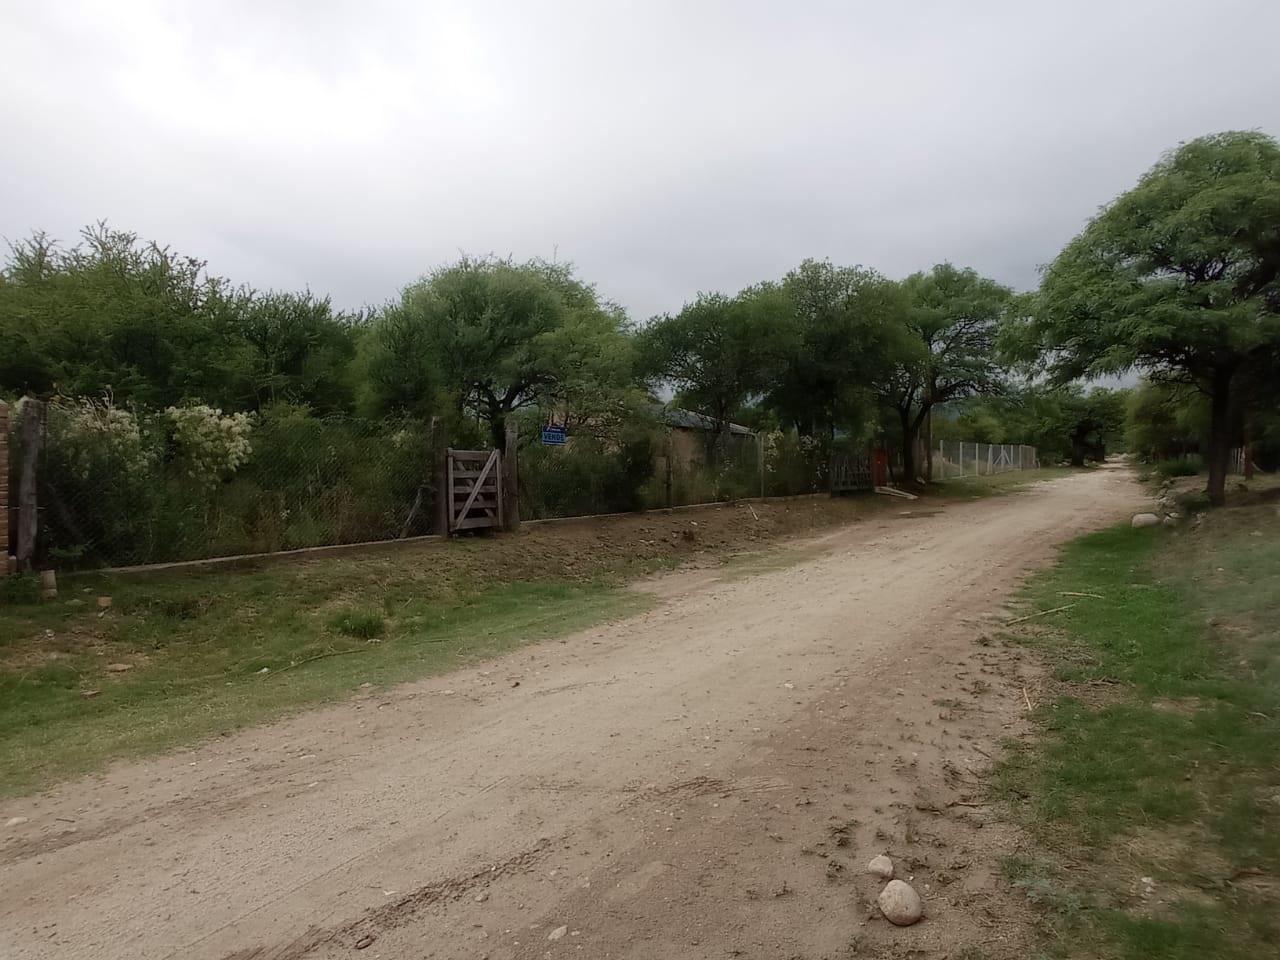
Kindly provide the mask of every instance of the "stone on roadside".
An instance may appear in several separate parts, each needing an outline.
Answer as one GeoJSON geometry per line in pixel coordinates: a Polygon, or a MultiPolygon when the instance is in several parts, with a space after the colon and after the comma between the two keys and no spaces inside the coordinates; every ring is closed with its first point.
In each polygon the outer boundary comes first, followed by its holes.
{"type": "Polygon", "coordinates": [[[109,672],[120,673],[129,671],[133,668],[130,664],[118,663],[111,663],[106,665],[105,670],[109,672]]]}
{"type": "Polygon", "coordinates": [[[1139,513],[1132,516],[1131,525],[1132,528],[1141,528],[1159,525],[1160,519],[1155,513],[1139,513]]]}
{"type": "Polygon", "coordinates": [[[1177,522],[1175,518],[1171,516],[1166,516],[1163,521],[1163,525],[1169,527],[1173,527],[1177,525],[1177,522]]]}
{"type": "Polygon", "coordinates": [[[547,938],[550,941],[558,940],[564,937],[568,931],[568,926],[560,926],[551,931],[547,938]]]}
{"type": "Polygon", "coordinates": [[[894,868],[892,860],[886,855],[882,854],[873,858],[867,865],[867,872],[872,875],[886,881],[893,879],[894,873],[894,868]]]}
{"type": "Polygon", "coordinates": [[[29,818],[21,816],[16,816],[9,819],[6,824],[7,829],[23,825],[28,822],[29,818]]]}
{"type": "Polygon", "coordinates": [[[923,915],[923,903],[917,892],[906,882],[894,879],[888,883],[877,898],[877,904],[882,914],[892,923],[899,926],[907,926],[916,923],[923,915]]]}

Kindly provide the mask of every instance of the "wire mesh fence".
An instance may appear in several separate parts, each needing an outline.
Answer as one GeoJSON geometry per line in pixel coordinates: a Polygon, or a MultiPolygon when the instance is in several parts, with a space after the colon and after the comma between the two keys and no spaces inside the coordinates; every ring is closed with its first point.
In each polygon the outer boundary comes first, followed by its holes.
{"type": "Polygon", "coordinates": [[[1036,469],[1039,465],[1036,448],[1030,446],[1014,444],[991,444],[961,441],[940,441],[932,452],[932,465],[931,480],[942,480],[979,476],[1018,470],[1036,469]]]}
{"type": "MultiPolygon", "coordinates": [[[[65,568],[142,565],[392,539],[434,532],[436,447],[444,442],[427,422],[405,419],[319,418],[303,408],[280,405],[256,414],[227,414],[203,405],[145,411],[119,408],[108,401],[59,398],[13,414],[8,432],[10,492],[20,488],[23,462],[36,455],[37,533],[29,561],[65,568]]],[[[650,419],[598,436],[574,429],[563,443],[543,444],[539,431],[525,431],[517,456],[520,516],[527,520],[597,515],[745,499],[828,493],[832,446],[790,431],[752,432],[736,425],[726,433],[700,426],[685,428],[650,419]]],[[[1034,448],[1018,445],[941,442],[933,452],[933,480],[1030,469],[1038,465],[1034,448]]],[[[867,449],[846,452],[868,460],[867,449]]]]}
{"type": "MultiPolygon", "coordinates": [[[[425,532],[430,514],[431,453],[427,426],[417,421],[321,419],[297,408],[280,408],[259,416],[227,415],[206,406],[144,412],[123,409],[95,400],[56,400],[43,405],[42,448],[38,451],[39,557],[62,568],[149,564],[385,539],[425,532]]],[[[11,427],[10,442],[17,468],[30,453],[11,427]]]]}
{"type": "Polygon", "coordinates": [[[624,433],[621,438],[603,438],[576,434],[564,445],[545,446],[535,440],[521,448],[519,460],[520,515],[525,519],[563,518],[730,501],[752,497],[801,495],[826,491],[826,457],[810,439],[782,432],[754,434],[743,430],[722,438],[712,432],[653,427],[624,433]]]}

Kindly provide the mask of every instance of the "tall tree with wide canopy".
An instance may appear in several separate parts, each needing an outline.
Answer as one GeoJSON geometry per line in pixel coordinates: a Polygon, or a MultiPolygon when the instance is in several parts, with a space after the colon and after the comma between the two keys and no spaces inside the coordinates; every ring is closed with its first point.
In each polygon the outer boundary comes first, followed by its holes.
{"type": "Polygon", "coordinates": [[[916,348],[891,366],[880,395],[899,420],[904,478],[910,483],[916,476],[915,454],[920,432],[935,406],[970,396],[998,392],[1004,383],[995,348],[1000,320],[1013,295],[1009,289],[969,268],[960,269],[946,263],[906,278],[901,284],[908,301],[907,328],[916,348]]]}
{"type": "Polygon", "coordinates": [[[791,301],[786,292],[776,284],[760,284],[731,297],[720,293],[700,294],[677,314],[656,318],[640,333],[642,364],[651,380],[674,385],[681,400],[720,422],[721,442],[727,436],[729,422],[739,409],[768,390],[796,349],[798,339],[791,301]]]}
{"type": "Polygon", "coordinates": [[[1130,190],[1101,211],[1046,270],[1032,311],[1011,333],[1011,342],[1020,343],[1024,354],[1039,354],[1057,381],[1124,372],[1136,368],[1156,378],[1193,383],[1210,401],[1208,496],[1212,504],[1222,506],[1232,438],[1231,409],[1233,393],[1242,380],[1264,381],[1280,371],[1280,149],[1274,139],[1256,132],[1228,132],[1194,139],[1166,155],[1130,190]]]}
{"type": "Polygon", "coordinates": [[[622,309],[599,299],[592,287],[574,278],[572,266],[535,260],[521,265],[508,260],[465,258],[406,288],[399,301],[386,308],[373,326],[363,352],[370,381],[365,398],[365,408],[421,409],[441,390],[487,423],[494,445],[503,445],[507,417],[514,411],[590,397],[602,405],[631,386],[634,356],[622,309]]]}
{"type": "Polygon", "coordinates": [[[767,405],[802,434],[831,439],[839,428],[852,432],[867,407],[871,406],[886,370],[923,353],[923,347],[910,336],[906,323],[909,303],[901,286],[873,270],[857,267],[837,267],[828,261],[807,260],[785,277],[781,286],[791,301],[796,327],[793,352],[768,392],[767,405]]]}

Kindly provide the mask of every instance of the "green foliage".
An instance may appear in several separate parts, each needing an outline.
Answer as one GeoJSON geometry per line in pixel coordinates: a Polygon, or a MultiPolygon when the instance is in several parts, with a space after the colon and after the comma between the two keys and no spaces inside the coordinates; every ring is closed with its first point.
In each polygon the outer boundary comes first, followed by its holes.
{"type": "Polygon", "coordinates": [[[792,351],[767,389],[766,405],[785,423],[794,426],[806,435],[830,439],[837,430],[852,432],[873,415],[875,392],[891,365],[922,351],[924,347],[910,337],[906,322],[909,301],[902,287],[874,271],[859,267],[837,268],[828,261],[807,260],[785,276],[782,287],[790,301],[797,335],[789,345],[792,351]]]}
{"type": "Polygon", "coordinates": [[[798,349],[799,339],[792,302],[784,289],[774,284],[760,284],[731,297],[721,294],[701,294],[677,314],[656,318],[640,333],[641,366],[653,380],[670,382],[678,389],[678,402],[719,421],[727,432],[731,416],[756,396],[766,391],[786,367],[787,360],[798,349]]]}
{"type": "Polygon", "coordinates": [[[17,574],[0,576],[0,605],[33,604],[39,602],[41,591],[39,576],[34,573],[17,574]]]}
{"type": "Polygon", "coordinates": [[[630,430],[618,440],[575,433],[565,446],[547,446],[534,441],[520,451],[520,498],[522,519],[536,519],[634,511],[644,508],[644,491],[654,472],[655,443],[649,430],[630,430]]]}
{"type": "Polygon", "coordinates": [[[1170,459],[1189,453],[1199,452],[1208,429],[1209,412],[1206,398],[1191,385],[1147,380],[1130,393],[1126,416],[1126,436],[1130,451],[1146,461],[1170,459]]]}
{"type": "Polygon", "coordinates": [[[1274,226],[1280,218],[1280,145],[1261,133],[1231,132],[1194,139],[1162,158],[1135,186],[1104,209],[1046,270],[1038,297],[1029,306],[1029,315],[1010,325],[1004,342],[1025,358],[1041,356],[1058,381],[1125,371],[1135,367],[1196,383],[1210,398],[1210,497],[1221,504],[1230,441],[1230,405],[1233,388],[1242,378],[1273,379],[1280,368],[1280,236],[1274,226]]]}
{"type": "Polygon", "coordinates": [[[386,620],[379,611],[360,608],[355,608],[341,612],[330,619],[329,624],[330,629],[347,636],[368,640],[382,637],[386,630],[386,620]]]}
{"type": "Polygon", "coordinates": [[[202,262],[102,224],[83,230],[80,246],[65,249],[41,233],[13,245],[0,277],[0,340],[7,346],[0,356],[0,392],[114,397],[117,402],[162,407],[196,399],[229,410],[254,409],[274,399],[311,403],[321,411],[346,408],[350,393],[345,371],[354,349],[355,318],[334,314],[327,298],[232,289],[225,280],[208,275],[202,262]]]}
{"type": "Polygon", "coordinates": [[[632,401],[632,350],[622,309],[599,298],[592,287],[575,278],[571,266],[536,260],[521,265],[507,260],[465,258],[411,285],[375,322],[361,353],[369,382],[363,399],[367,410],[422,411],[441,390],[488,424],[493,445],[502,446],[506,418],[514,411],[535,407],[572,409],[582,415],[605,415],[632,401]]]}
{"type": "Polygon", "coordinates": [[[1066,694],[1040,711],[1041,739],[1014,748],[997,770],[997,789],[1018,803],[1033,836],[1082,872],[1057,884],[1070,897],[1073,881],[1090,890],[1091,910],[1063,912],[1056,901],[1043,904],[1057,913],[1054,933],[1065,953],[1139,958],[1246,957],[1268,955],[1280,940],[1272,894],[1233,885],[1232,878],[1253,873],[1271,877],[1280,867],[1280,812],[1270,802],[1280,701],[1280,647],[1275,644],[1280,602],[1273,585],[1280,573],[1277,519],[1268,505],[1171,541],[1166,530],[1117,528],[1080,539],[1066,548],[1059,566],[1030,583],[1024,597],[1041,610],[1061,606],[1064,592],[1081,599],[1057,614],[1022,638],[1046,656],[1066,694]],[[1201,890],[1155,915],[1126,908],[1123,873],[1149,874],[1172,897],[1191,880],[1201,890]],[[1112,886],[1105,879],[1118,847],[1125,849],[1121,880],[1112,886]],[[1163,837],[1159,855],[1131,837],[1163,837]],[[1082,856],[1101,861],[1081,866],[1082,856]],[[1194,548],[1181,540],[1195,535],[1194,548]]]}
{"type": "Polygon", "coordinates": [[[1155,465],[1157,474],[1163,478],[1172,478],[1198,475],[1201,468],[1201,463],[1198,458],[1194,460],[1180,458],[1178,459],[1168,459],[1160,461],[1155,465]]]}
{"type": "Polygon", "coordinates": [[[915,349],[900,352],[880,386],[881,402],[899,423],[904,475],[915,480],[915,444],[926,418],[935,406],[970,396],[998,392],[1003,386],[1003,376],[995,349],[999,321],[1013,295],[1009,289],[968,269],[959,269],[944,262],[927,273],[911,274],[902,284],[908,303],[906,326],[915,349]]]}
{"type": "MultiPolygon", "coordinates": [[[[126,411],[106,403],[58,403],[50,403],[40,494],[46,508],[40,529],[45,553],[62,557],[62,567],[138,564],[393,538],[403,530],[419,488],[430,482],[431,460],[426,424],[412,420],[363,421],[346,418],[317,418],[307,408],[283,404],[271,405],[253,419],[223,416],[207,408],[185,408],[178,412],[126,411]]],[[[424,533],[430,511],[420,508],[407,532],[424,533]]]]}
{"type": "Polygon", "coordinates": [[[1043,462],[1050,463],[1067,460],[1078,466],[1089,460],[1101,461],[1107,454],[1124,448],[1127,391],[1094,388],[1087,391],[1074,384],[1063,387],[1027,387],[1007,391],[1004,395],[973,398],[959,406],[958,411],[949,418],[935,417],[933,427],[934,440],[961,440],[991,443],[1025,443],[1037,449],[1043,462]]]}

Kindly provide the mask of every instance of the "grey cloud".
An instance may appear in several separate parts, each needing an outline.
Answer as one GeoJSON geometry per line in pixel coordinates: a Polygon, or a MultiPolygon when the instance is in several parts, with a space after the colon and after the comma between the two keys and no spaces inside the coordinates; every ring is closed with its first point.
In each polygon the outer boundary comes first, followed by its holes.
{"type": "Polygon", "coordinates": [[[1280,76],[1271,43],[1280,28],[1280,5],[1268,2],[1189,3],[665,3],[149,2],[32,4],[1,0],[0,61],[6,62],[5,135],[0,143],[0,233],[13,240],[38,227],[64,238],[99,217],[206,258],[214,271],[260,287],[311,287],[347,307],[382,302],[406,282],[462,251],[568,258],[637,319],[675,308],[700,289],[732,289],[779,275],[807,255],[867,264],[896,277],[947,258],[1022,288],[1100,205],[1132,183],[1167,147],[1204,132],[1241,127],[1280,133],[1280,76]]]}

